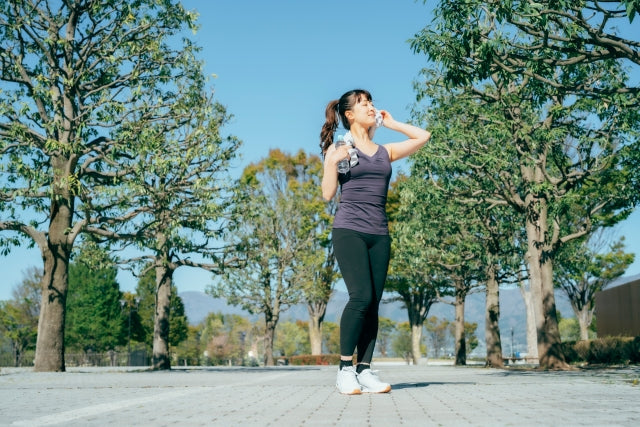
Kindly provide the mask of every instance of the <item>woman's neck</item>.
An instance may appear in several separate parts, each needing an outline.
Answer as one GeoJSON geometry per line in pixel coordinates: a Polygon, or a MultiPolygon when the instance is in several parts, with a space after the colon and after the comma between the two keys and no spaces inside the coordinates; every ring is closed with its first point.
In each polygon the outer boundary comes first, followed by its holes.
{"type": "Polygon", "coordinates": [[[373,143],[369,137],[368,130],[361,126],[356,124],[351,126],[350,131],[356,145],[360,144],[365,146],[373,143]]]}

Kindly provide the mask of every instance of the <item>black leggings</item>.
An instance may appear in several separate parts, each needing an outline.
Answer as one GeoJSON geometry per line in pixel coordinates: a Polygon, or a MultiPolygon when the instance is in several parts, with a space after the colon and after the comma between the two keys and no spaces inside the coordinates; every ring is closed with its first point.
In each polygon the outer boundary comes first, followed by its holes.
{"type": "Polygon", "coordinates": [[[390,237],[386,235],[376,235],[358,232],[353,230],[336,228],[332,232],[332,238],[335,255],[349,295],[349,300],[344,309],[340,323],[340,351],[342,356],[352,356],[357,347],[357,363],[371,363],[378,330],[378,310],[386,278],[390,255],[390,237]]]}

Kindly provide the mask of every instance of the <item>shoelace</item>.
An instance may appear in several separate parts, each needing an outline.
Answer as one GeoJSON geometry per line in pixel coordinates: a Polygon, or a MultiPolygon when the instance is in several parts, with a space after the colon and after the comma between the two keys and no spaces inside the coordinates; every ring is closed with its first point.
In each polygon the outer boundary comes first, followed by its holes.
{"type": "Polygon", "coordinates": [[[378,370],[367,369],[363,371],[362,370],[361,374],[368,370],[372,376],[373,376],[377,379],[378,379],[378,375],[377,372],[381,372],[378,370]]]}

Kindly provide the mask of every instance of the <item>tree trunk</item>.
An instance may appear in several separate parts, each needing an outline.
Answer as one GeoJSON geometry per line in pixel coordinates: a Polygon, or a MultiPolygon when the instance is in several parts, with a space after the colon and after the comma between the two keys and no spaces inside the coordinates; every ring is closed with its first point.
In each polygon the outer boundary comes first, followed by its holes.
{"type": "Polygon", "coordinates": [[[528,250],[527,254],[530,276],[530,283],[535,311],[538,352],[540,366],[547,369],[566,369],[568,366],[565,361],[561,348],[561,340],[558,326],[552,276],[552,265],[551,254],[546,242],[545,237],[548,231],[547,220],[547,208],[546,203],[541,197],[529,202],[529,207],[526,224],[528,250]]]}
{"type": "Polygon", "coordinates": [[[486,366],[500,368],[504,367],[501,343],[499,323],[500,312],[499,303],[499,285],[496,276],[496,266],[491,262],[487,268],[486,300],[485,319],[486,362],[486,366]]]}
{"type": "Polygon", "coordinates": [[[264,358],[264,362],[265,366],[273,366],[275,365],[273,353],[274,338],[275,334],[276,322],[271,319],[265,319],[264,351],[265,351],[264,358]]]}
{"type": "MultiPolygon", "coordinates": [[[[541,354],[540,361],[541,366],[550,369],[568,369],[569,365],[566,362],[562,348],[562,344],[557,317],[557,311],[555,301],[555,296],[553,282],[553,266],[552,261],[549,257],[542,265],[542,295],[543,309],[545,314],[543,346],[545,349],[544,355],[541,354]]],[[[540,338],[538,344],[540,355],[540,338]]]]}
{"type": "Polygon", "coordinates": [[[588,329],[591,323],[593,311],[588,308],[588,306],[584,305],[581,310],[577,311],[576,313],[579,324],[580,332],[580,339],[584,341],[589,339],[588,329]]]}
{"type": "Polygon", "coordinates": [[[322,329],[323,321],[326,311],[326,303],[317,302],[313,303],[308,302],[307,307],[309,314],[309,324],[308,324],[311,349],[311,355],[318,355],[322,354],[322,329]]]}
{"type": "Polygon", "coordinates": [[[420,345],[422,337],[422,330],[423,324],[411,324],[411,341],[412,345],[411,349],[411,353],[413,365],[419,365],[421,357],[421,352],[420,345]]]}
{"type": "Polygon", "coordinates": [[[46,243],[47,247],[40,247],[44,263],[44,274],[41,281],[41,300],[34,368],[37,372],[50,371],[65,372],[64,350],[64,336],[66,299],[68,288],[68,267],[72,248],[72,244],[68,240],[68,230],[70,229],[73,209],[73,199],[61,195],[52,198],[52,203],[48,236],[46,243]]]}
{"type": "Polygon", "coordinates": [[[64,346],[65,308],[68,282],[67,278],[68,266],[68,260],[59,259],[54,261],[54,256],[50,254],[45,261],[45,272],[42,282],[41,310],[39,318],[34,369],[38,372],[56,371],[61,372],[65,371],[64,346]]]}
{"type": "Polygon", "coordinates": [[[464,314],[465,306],[465,293],[459,290],[456,292],[455,309],[455,365],[466,365],[466,340],[464,331],[465,313],[464,314]]]}
{"type": "Polygon", "coordinates": [[[537,334],[533,301],[531,291],[526,289],[523,283],[520,283],[520,290],[525,305],[526,317],[526,326],[527,348],[527,357],[529,358],[538,359],[537,338],[537,334]]]}
{"type": "Polygon", "coordinates": [[[21,355],[22,355],[21,351],[18,347],[14,345],[13,347],[14,363],[14,367],[19,367],[20,365],[21,359],[21,355]]]}
{"type": "Polygon", "coordinates": [[[322,324],[319,319],[315,316],[310,316],[309,321],[309,333],[311,349],[311,355],[322,355],[322,324]]]}
{"type": "Polygon", "coordinates": [[[171,363],[169,349],[170,315],[171,289],[173,270],[166,266],[166,263],[161,263],[155,267],[156,275],[156,297],[154,325],[153,354],[153,370],[167,370],[171,368],[171,363]]]}

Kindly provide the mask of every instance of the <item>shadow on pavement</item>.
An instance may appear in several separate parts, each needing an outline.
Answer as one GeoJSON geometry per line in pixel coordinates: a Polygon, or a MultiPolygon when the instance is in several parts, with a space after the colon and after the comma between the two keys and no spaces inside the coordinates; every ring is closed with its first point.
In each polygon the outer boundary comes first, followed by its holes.
{"type": "Polygon", "coordinates": [[[406,389],[415,388],[422,388],[430,386],[447,385],[475,385],[475,382],[410,382],[406,383],[392,384],[392,390],[406,389]]]}

